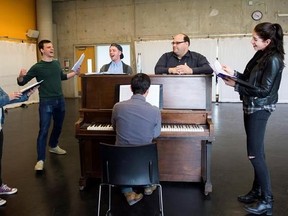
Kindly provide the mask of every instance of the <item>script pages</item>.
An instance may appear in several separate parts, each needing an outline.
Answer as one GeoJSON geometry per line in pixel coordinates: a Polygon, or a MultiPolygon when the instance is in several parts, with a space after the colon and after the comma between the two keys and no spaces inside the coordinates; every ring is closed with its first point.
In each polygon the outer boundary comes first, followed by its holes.
{"type": "Polygon", "coordinates": [[[71,70],[77,72],[79,69],[85,57],[85,55],[83,52],[77,61],[74,65],[71,70]]]}
{"type": "Polygon", "coordinates": [[[213,69],[217,76],[223,79],[228,79],[228,78],[232,79],[236,82],[243,86],[251,88],[256,89],[256,87],[249,83],[240,79],[239,79],[235,76],[228,73],[222,69],[222,66],[218,60],[215,60],[214,65],[211,65],[212,69],[213,69]]]}
{"type": "Polygon", "coordinates": [[[27,92],[35,87],[40,86],[40,84],[45,80],[42,80],[40,81],[30,85],[25,88],[19,91],[23,94],[26,93],[27,93],[27,92]]]}
{"type": "Polygon", "coordinates": [[[222,66],[218,60],[215,60],[214,64],[214,68],[212,65],[212,67],[217,76],[224,79],[227,78],[237,79],[235,76],[231,75],[222,69],[222,66]]]}

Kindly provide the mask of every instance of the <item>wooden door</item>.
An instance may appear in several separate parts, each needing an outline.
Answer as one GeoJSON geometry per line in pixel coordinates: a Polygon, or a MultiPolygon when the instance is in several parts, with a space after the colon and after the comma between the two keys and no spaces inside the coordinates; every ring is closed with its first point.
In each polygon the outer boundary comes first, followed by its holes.
{"type": "MultiPolygon", "coordinates": [[[[88,71],[88,67],[87,63],[88,59],[91,59],[92,63],[92,71],[95,72],[95,46],[76,46],[75,51],[75,55],[76,57],[75,62],[78,60],[82,53],[86,54],[85,55],[85,57],[81,66],[80,73],[83,74],[87,73],[88,71]]],[[[78,77],[77,86],[79,95],[81,95],[81,79],[82,78],[78,77]]]]}

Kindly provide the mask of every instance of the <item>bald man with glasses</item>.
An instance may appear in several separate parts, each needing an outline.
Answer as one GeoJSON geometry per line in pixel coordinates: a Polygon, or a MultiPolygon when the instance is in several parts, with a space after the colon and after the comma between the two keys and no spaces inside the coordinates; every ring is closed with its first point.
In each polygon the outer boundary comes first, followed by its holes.
{"type": "Polygon", "coordinates": [[[185,34],[180,33],[174,36],[172,41],[173,51],[165,53],[161,56],[156,65],[154,69],[156,74],[177,74],[181,75],[186,74],[209,74],[214,73],[212,69],[209,65],[209,63],[206,57],[196,52],[189,51],[190,41],[189,37],[185,34]]]}

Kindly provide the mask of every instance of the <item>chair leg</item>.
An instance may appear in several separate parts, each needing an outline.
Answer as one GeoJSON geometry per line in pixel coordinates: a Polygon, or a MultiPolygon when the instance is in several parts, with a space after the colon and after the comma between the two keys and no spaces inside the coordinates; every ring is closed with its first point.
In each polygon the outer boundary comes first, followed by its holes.
{"type": "Polygon", "coordinates": [[[112,187],[113,186],[109,185],[109,207],[107,213],[111,211],[111,193],[112,187]]]}
{"type": "Polygon", "coordinates": [[[159,187],[158,194],[159,192],[159,207],[161,215],[162,216],[164,216],[163,201],[162,186],[159,184],[156,185],[159,187]]]}
{"type": "MultiPolygon", "coordinates": [[[[102,186],[105,184],[100,184],[99,187],[98,203],[98,210],[97,215],[100,216],[101,206],[101,202],[102,190],[102,186]]],[[[108,200],[108,210],[106,211],[106,215],[110,215],[107,213],[111,212],[111,202],[112,186],[110,185],[108,185],[109,189],[108,200]]]]}
{"type": "Polygon", "coordinates": [[[99,187],[98,200],[98,211],[97,215],[100,216],[101,204],[101,200],[102,190],[102,186],[100,183],[99,187]]]}

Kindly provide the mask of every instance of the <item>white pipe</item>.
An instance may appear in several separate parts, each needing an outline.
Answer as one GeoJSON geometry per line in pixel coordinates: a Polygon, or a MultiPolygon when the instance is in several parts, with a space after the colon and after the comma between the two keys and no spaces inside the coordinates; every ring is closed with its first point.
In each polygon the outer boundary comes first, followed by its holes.
{"type": "Polygon", "coordinates": [[[287,12],[286,14],[282,14],[278,13],[277,16],[281,17],[285,17],[288,16],[287,12]]]}

